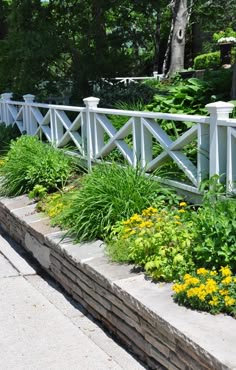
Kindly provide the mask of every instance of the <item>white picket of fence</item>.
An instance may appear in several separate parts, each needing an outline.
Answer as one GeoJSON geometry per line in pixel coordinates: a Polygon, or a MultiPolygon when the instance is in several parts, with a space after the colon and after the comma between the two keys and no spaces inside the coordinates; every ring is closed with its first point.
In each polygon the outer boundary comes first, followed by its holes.
{"type": "Polygon", "coordinates": [[[0,105],[0,122],[6,125],[17,125],[21,133],[39,137],[43,136],[56,147],[63,147],[72,141],[75,145],[75,153],[85,159],[89,169],[93,162],[105,159],[116,147],[130,165],[135,166],[139,164],[148,173],[154,171],[170,159],[176,163],[178,167],[185,175],[188,180],[187,183],[170,180],[163,181],[190,193],[198,193],[201,181],[217,174],[226,184],[228,191],[236,191],[236,119],[230,119],[229,116],[233,109],[233,104],[224,102],[211,103],[206,106],[210,116],[130,111],[98,108],[99,99],[94,97],[84,98],[85,107],[80,107],[44,104],[34,102],[35,97],[29,94],[24,96],[24,102],[13,101],[11,93],[1,94],[0,105]],[[187,122],[192,122],[193,126],[174,141],[169,137],[159,124],[160,120],[187,122]],[[193,142],[197,142],[197,164],[192,163],[183,151],[184,147],[193,142]],[[127,121],[118,131],[113,125],[109,117],[117,115],[128,117],[127,121]],[[161,153],[155,156],[153,151],[154,138],[161,148],[161,153]],[[127,136],[132,143],[127,144],[127,136]],[[70,116],[73,111],[73,120],[70,116]]]}

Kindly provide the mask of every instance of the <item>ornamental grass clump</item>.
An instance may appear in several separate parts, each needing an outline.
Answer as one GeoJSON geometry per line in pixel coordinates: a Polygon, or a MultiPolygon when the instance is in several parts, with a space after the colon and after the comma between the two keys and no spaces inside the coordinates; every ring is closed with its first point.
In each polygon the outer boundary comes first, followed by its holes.
{"type": "Polygon", "coordinates": [[[202,268],[197,269],[195,273],[189,274],[185,274],[181,280],[173,286],[174,294],[174,300],[179,304],[194,309],[209,312],[213,314],[221,313],[225,313],[236,316],[236,276],[234,276],[229,266],[220,267],[219,271],[202,268]]]}
{"type": "Polygon", "coordinates": [[[145,175],[140,169],[129,166],[121,166],[115,164],[104,164],[96,165],[90,173],[84,176],[81,180],[81,187],[71,195],[71,200],[70,207],[66,207],[57,220],[62,227],[68,229],[68,235],[72,236],[78,241],[83,241],[94,240],[98,238],[105,238],[110,232],[111,228],[116,222],[131,217],[134,213],[138,213],[155,202],[160,204],[170,201],[175,201],[175,196],[173,192],[165,188],[145,175]]]}
{"type": "Polygon", "coordinates": [[[73,171],[72,159],[62,151],[40,141],[37,137],[26,136],[22,136],[16,140],[11,142],[10,148],[5,157],[2,165],[0,169],[1,182],[0,187],[0,194],[6,196],[16,196],[33,190],[36,185],[40,185],[44,187],[47,192],[54,191],[63,188],[73,171]]]}
{"type": "Polygon", "coordinates": [[[121,262],[131,262],[138,266],[143,267],[147,274],[155,280],[173,281],[194,268],[192,260],[192,251],[191,247],[192,235],[192,222],[187,220],[186,213],[186,203],[181,201],[179,209],[175,209],[169,210],[150,207],[144,210],[139,214],[135,214],[127,220],[119,223],[113,228],[111,237],[108,243],[108,252],[113,260],[121,262]]]}

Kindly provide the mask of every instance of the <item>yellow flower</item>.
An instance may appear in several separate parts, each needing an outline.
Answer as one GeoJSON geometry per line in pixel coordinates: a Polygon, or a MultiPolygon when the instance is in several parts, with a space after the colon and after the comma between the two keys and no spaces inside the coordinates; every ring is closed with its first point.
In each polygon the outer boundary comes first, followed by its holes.
{"type": "Polygon", "coordinates": [[[207,279],[206,286],[205,284],[205,289],[207,293],[208,294],[212,294],[212,293],[217,291],[218,287],[217,289],[217,284],[215,280],[211,279],[207,279]]]}
{"type": "Polygon", "coordinates": [[[233,306],[236,302],[236,300],[234,298],[227,296],[225,296],[224,301],[225,301],[225,305],[228,306],[233,306]]]}
{"type": "Polygon", "coordinates": [[[185,274],[184,277],[184,279],[185,281],[193,277],[189,274],[185,274]]]}
{"type": "Polygon", "coordinates": [[[180,213],[184,213],[186,211],[183,209],[181,209],[177,211],[180,213]]]}
{"type": "Polygon", "coordinates": [[[176,284],[171,288],[176,292],[174,293],[178,293],[177,294],[182,292],[185,291],[186,288],[185,284],[176,284]]]}
{"type": "Polygon", "coordinates": [[[123,221],[123,222],[124,225],[128,225],[132,222],[129,220],[125,220],[127,221],[123,221]]]}
{"type": "Polygon", "coordinates": [[[193,277],[187,281],[189,282],[187,283],[190,283],[194,285],[198,284],[200,282],[198,278],[193,277]]]}
{"type": "Polygon", "coordinates": [[[199,291],[199,289],[197,288],[190,288],[187,292],[187,297],[190,298],[194,296],[197,296],[199,291]]]}
{"type": "Polygon", "coordinates": [[[191,285],[196,285],[200,283],[200,280],[197,278],[193,277],[189,274],[185,274],[184,277],[185,282],[188,286],[191,285]]]}
{"type": "Polygon", "coordinates": [[[142,219],[142,217],[136,213],[134,215],[130,217],[130,221],[141,221],[142,219]]]}
{"type": "Polygon", "coordinates": [[[175,221],[175,224],[179,225],[183,224],[181,222],[177,221],[175,221]]]}
{"type": "Polygon", "coordinates": [[[141,228],[146,228],[144,227],[151,228],[149,227],[153,226],[153,222],[151,221],[144,221],[138,226],[141,228]]]}
{"type": "Polygon", "coordinates": [[[220,292],[219,293],[223,296],[228,294],[228,290],[226,289],[222,289],[218,291],[220,292]]]}
{"type": "Polygon", "coordinates": [[[133,229],[129,228],[125,228],[124,231],[126,233],[128,233],[133,229]]]}
{"type": "Polygon", "coordinates": [[[186,207],[187,205],[187,203],[186,202],[182,202],[178,205],[181,207],[186,207]]]}
{"type": "Polygon", "coordinates": [[[216,276],[217,274],[217,272],[213,270],[214,271],[210,271],[210,275],[212,276],[216,276]]]}
{"type": "Polygon", "coordinates": [[[181,218],[177,215],[175,215],[174,217],[175,219],[179,219],[181,218]]]}
{"type": "Polygon", "coordinates": [[[230,276],[226,276],[228,277],[225,277],[222,281],[223,284],[227,285],[231,283],[232,281],[232,277],[230,276]]]}
{"type": "Polygon", "coordinates": [[[229,267],[227,266],[225,267],[221,267],[220,271],[223,277],[231,276],[232,274],[232,273],[229,267]]]}
{"type": "Polygon", "coordinates": [[[204,268],[201,268],[197,269],[197,274],[200,275],[204,275],[208,274],[208,270],[204,268]]]}
{"type": "Polygon", "coordinates": [[[212,306],[217,306],[218,302],[219,302],[217,297],[214,296],[214,298],[213,296],[211,301],[209,301],[209,304],[212,306]]]}
{"type": "Polygon", "coordinates": [[[199,290],[198,295],[199,300],[204,301],[206,297],[207,293],[206,294],[205,290],[199,290]]]}
{"type": "Polygon", "coordinates": [[[150,207],[142,211],[142,215],[145,216],[151,216],[159,211],[157,209],[153,207],[150,207]]]}

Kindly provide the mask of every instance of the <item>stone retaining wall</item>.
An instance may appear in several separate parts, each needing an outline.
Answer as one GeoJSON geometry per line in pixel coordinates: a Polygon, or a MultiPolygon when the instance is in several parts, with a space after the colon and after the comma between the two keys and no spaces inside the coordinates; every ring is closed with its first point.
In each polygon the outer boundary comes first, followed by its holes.
{"type": "Polygon", "coordinates": [[[99,320],[110,330],[131,350],[152,369],[188,370],[211,369],[231,369],[236,368],[236,359],[234,348],[236,338],[234,333],[230,336],[230,332],[236,328],[235,320],[229,317],[222,316],[222,322],[210,315],[190,311],[173,303],[171,296],[171,288],[169,284],[155,284],[147,280],[143,274],[133,272],[131,266],[114,264],[109,262],[104,252],[104,247],[100,241],[89,244],[77,245],[73,244],[67,239],[62,240],[62,232],[50,227],[48,218],[35,211],[35,206],[27,197],[23,196],[13,199],[1,199],[0,204],[0,223],[7,233],[31,253],[48,273],[54,277],[73,298],[82,304],[95,318],[99,320]],[[212,335],[219,340],[212,345],[212,335]],[[228,325],[230,329],[223,333],[223,328],[228,325]],[[223,338],[219,338],[220,333],[223,338]],[[209,329],[210,333],[206,334],[209,329]]]}

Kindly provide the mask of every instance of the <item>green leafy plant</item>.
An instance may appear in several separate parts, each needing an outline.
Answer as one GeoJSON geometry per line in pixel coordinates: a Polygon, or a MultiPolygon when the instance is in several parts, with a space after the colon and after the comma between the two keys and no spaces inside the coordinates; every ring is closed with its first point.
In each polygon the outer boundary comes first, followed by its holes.
{"type": "Polygon", "coordinates": [[[220,52],[216,51],[217,52],[213,52],[205,54],[198,55],[194,60],[194,69],[198,70],[201,69],[207,69],[211,68],[215,69],[220,67],[220,52]]]}
{"type": "Polygon", "coordinates": [[[42,143],[37,137],[22,136],[11,143],[10,148],[4,159],[4,161],[0,169],[0,174],[2,177],[0,191],[1,195],[10,196],[19,195],[30,191],[34,189],[35,185],[41,185],[49,192],[54,191],[63,187],[73,172],[72,159],[61,150],[56,149],[50,145],[42,143]]]}
{"type": "Polygon", "coordinates": [[[177,283],[173,287],[174,293],[174,299],[178,304],[198,310],[206,311],[215,314],[222,312],[223,313],[227,313],[236,316],[236,276],[233,276],[232,272],[228,266],[220,268],[218,272],[215,270],[208,270],[204,268],[200,268],[195,272],[191,274],[187,274],[177,283]]]}
{"type": "Polygon", "coordinates": [[[230,27],[229,27],[224,30],[226,31],[223,31],[217,32],[213,34],[213,41],[218,42],[222,39],[228,38],[233,37],[231,38],[236,38],[236,31],[235,31],[230,27]]]}
{"type": "MultiPolygon", "coordinates": [[[[185,82],[182,82],[171,88],[169,95],[165,96],[159,95],[155,95],[152,104],[147,105],[147,109],[154,112],[173,113],[198,114],[206,114],[205,104],[209,103],[211,101],[212,89],[209,83],[205,81],[195,78],[191,78],[185,82]]],[[[186,129],[190,128],[192,124],[188,122],[178,122],[162,120],[161,123],[162,128],[171,136],[175,138],[179,136],[182,133],[186,131],[186,129]]]]}
{"type": "Polygon", "coordinates": [[[112,227],[116,222],[131,216],[134,212],[139,212],[154,202],[163,202],[168,199],[168,194],[174,193],[169,190],[160,186],[157,182],[153,181],[150,177],[146,177],[140,169],[129,166],[120,166],[116,164],[102,164],[94,167],[91,173],[84,176],[81,180],[81,188],[73,193],[70,206],[59,216],[58,221],[61,225],[67,229],[69,228],[68,234],[80,241],[87,240],[92,240],[98,238],[103,238],[108,235],[112,227]]]}
{"type": "Polygon", "coordinates": [[[155,87],[150,86],[143,84],[138,84],[132,83],[126,86],[120,83],[115,85],[109,84],[105,84],[96,92],[96,96],[100,98],[100,106],[108,108],[115,108],[117,102],[124,102],[128,104],[134,104],[141,101],[145,104],[149,103],[152,99],[156,91],[155,87]]]}
{"type": "Polygon", "coordinates": [[[29,192],[29,197],[30,199],[41,200],[45,197],[47,193],[47,189],[44,186],[40,185],[35,185],[32,191],[29,192]]]}
{"type": "Polygon", "coordinates": [[[163,209],[159,210],[153,207],[146,208],[141,214],[135,214],[127,220],[117,224],[113,229],[108,245],[108,252],[114,260],[121,262],[125,261],[134,263],[137,266],[142,266],[149,276],[156,280],[172,281],[174,279],[178,278],[194,267],[192,260],[191,249],[192,231],[191,233],[192,223],[185,220],[185,212],[186,202],[180,202],[180,209],[168,210],[163,209]]]}
{"type": "Polygon", "coordinates": [[[197,266],[201,266],[212,269],[218,269],[222,266],[229,265],[233,272],[236,272],[236,257],[235,253],[236,241],[236,199],[234,198],[224,197],[224,189],[217,177],[213,177],[207,185],[208,189],[205,193],[203,200],[203,202],[196,212],[192,212],[191,216],[194,227],[193,229],[194,235],[192,243],[194,259],[197,266]]]}

